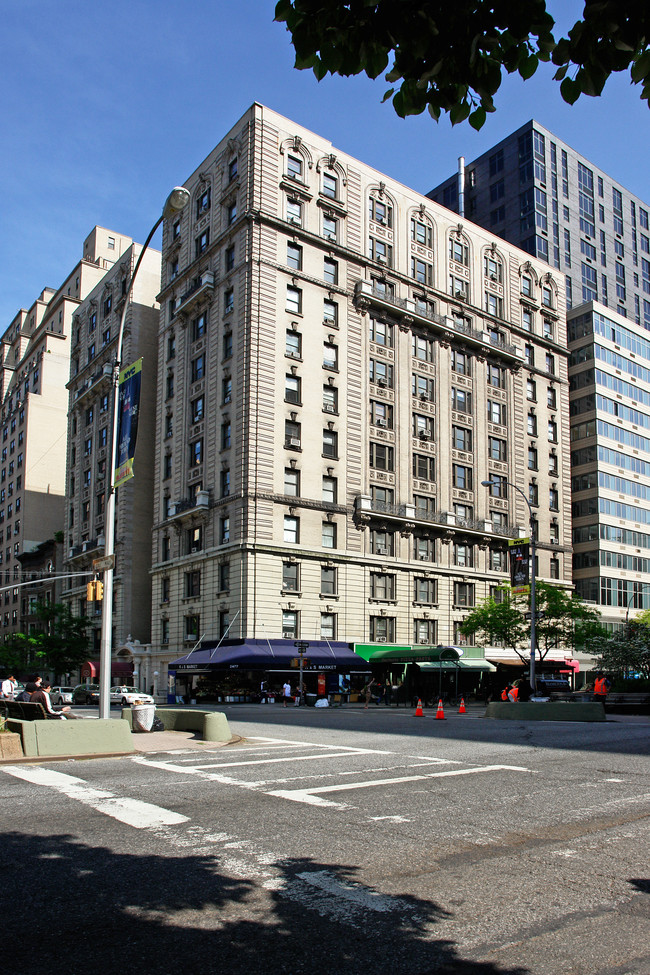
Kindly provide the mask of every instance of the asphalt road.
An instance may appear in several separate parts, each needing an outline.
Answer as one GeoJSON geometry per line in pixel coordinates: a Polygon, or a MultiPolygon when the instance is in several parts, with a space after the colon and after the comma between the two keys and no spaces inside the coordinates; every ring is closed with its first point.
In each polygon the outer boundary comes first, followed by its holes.
{"type": "Polygon", "coordinates": [[[14,975],[127,971],[149,973],[335,973],[368,968],[375,973],[507,975],[649,975],[650,719],[628,719],[598,724],[496,722],[448,713],[447,721],[414,718],[410,711],[288,709],[242,705],[224,708],[240,743],[212,750],[151,753],[132,758],[0,767],[2,911],[6,970],[14,975]]]}

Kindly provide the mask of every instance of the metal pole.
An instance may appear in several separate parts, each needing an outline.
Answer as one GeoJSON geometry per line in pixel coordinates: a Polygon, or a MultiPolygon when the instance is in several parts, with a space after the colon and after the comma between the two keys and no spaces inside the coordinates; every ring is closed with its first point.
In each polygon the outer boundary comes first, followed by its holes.
{"type": "MultiPolygon", "coordinates": [[[[536,551],[534,525],[534,518],[532,506],[524,491],[517,485],[509,481],[504,481],[507,485],[515,489],[523,498],[528,508],[529,514],[529,525],[531,564],[530,580],[531,584],[531,596],[530,600],[531,612],[531,649],[529,675],[529,680],[533,693],[535,689],[535,663],[536,641],[536,551]]],[[[490,487],[497,483],[504,483],[491,480],[481,481],[483,486],[490,487]]]]}

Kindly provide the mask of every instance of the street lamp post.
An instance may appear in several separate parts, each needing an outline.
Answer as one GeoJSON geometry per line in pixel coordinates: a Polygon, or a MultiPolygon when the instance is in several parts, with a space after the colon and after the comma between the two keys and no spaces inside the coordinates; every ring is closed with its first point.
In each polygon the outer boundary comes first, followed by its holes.
{"type": "Polygon", "coordinates": [[[116,355],[113,365],[112,428],[112,439],[109,478],[105,503],[105,524],[104,528],[105,546],[105,558],[110,559],[109,567],[104,570],[104,584],[102,616],[100,660],[99,718],[110,718],[110,693],[111,667],[115,535],[115,470],[118,446],[117,441],[119,416],[117,406],[119,379],[122,363],[124,331],[126,317],[129,301],[142,260],[155,233],[164,219],[168,219],[185,207],[190,198],[190,192],[184,187],[175,187],[168,196],[161,215],[151,230],[141,250],[125,295],[121,314],[116,355]]]}
{"type": "MultiPolygon", "coordinates": [[[[522,496],[528,507],[531,561],[531,571],[530,575],[531,595],[530,603],[531,613],[531,645],[529,681],[534,694],[535,691],[535,662],[536,640],[536,561],[535,538],[535,526],[532,505],[523,490],[517,485],[509,481],[504,482],[513,488],[522,496]]],[[[493,480],[485,480],[481,482],[482,486],[489,487],[502,482],[493,480]]]]}

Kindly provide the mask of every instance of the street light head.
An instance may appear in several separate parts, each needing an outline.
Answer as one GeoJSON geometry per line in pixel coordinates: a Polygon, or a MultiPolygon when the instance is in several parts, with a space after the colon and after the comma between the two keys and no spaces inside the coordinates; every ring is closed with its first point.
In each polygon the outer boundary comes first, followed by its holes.
{"type": "Polygon", "coordinates": [[[491,480],[483,480],[481,483],[482,486],[488,487],[492,486],[495,482],[491,480]]]}
{"type": "Polygon", "coordinates": [[[186,206],[190,199],[190,192],[184,187],[178,186],[171,191],[165,203],[163,210],[164,219],[168,219],[186,206]]]}

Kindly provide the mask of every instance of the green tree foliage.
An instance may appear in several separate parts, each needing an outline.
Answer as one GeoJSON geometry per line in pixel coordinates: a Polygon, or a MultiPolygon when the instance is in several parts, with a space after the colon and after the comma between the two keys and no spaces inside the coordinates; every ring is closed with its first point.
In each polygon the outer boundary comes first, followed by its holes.
{"type": "MultiPolygon", "coordinates": [[[[578,596],[565,588],[538,581],[535,588],[537,618],[536,625],[536,644],[539,658],[544,659],[552,649],[587,649],[596,639],[601,640],[607,635],[600,622],[600,615],[578,596]]],[[[530,620],[524,615],[530,612],[529,596],[513,593],[508,584],[501,587],[504,595],[503,602],[496,602],[492,597],[485,600],[466,617],[461,627],[463,635],[476,637],[483,643],[503,645],[511,649],[523,660],[523,648],[530,645],[530,620]]]]}
{"type": "Polygon", "coordinates": [[[559,68],[555,75],[563,99],[572,105],[581,94],[599,95],[611,73],[630,70],[632,82],[641,85],[641,99],[650,101],[650,5],[639,0],[585,0],[583,18],[557,43],[553,35],[554,20],[547,10],[546,0],[456,0],[450,3],[445,0],[278,0],[274,18],[287,24],[296,53],[295,67],[312,70],[319,81],[328,74],[347,76],[364,73],[373,79],[384,73],[387,81],[394,85],[385,95],[401,118],[427,110],[436,121],[447,112],[453,125],[467,119],[474,129],[481,129],[487,113],[495,111],[494,97],[505,74],[518,73],[525,81],[534,74],[540,61],[551,61],[559,68]]]}
{"type": "Polygon", "coordinates": [[[88,630],[91,620],[86,617],[75,617],[64,603],[49,604],[39,603],[36,608],[36,614],[39,624],[39,631],[29,634],[20,633],[12,634],[7,641],[0,646],[0,666],[22,672],[32,669],[37,671],[44,669],[51,670],[57,675],[64,675],[80,665],[87,656],[89,647],[88,630]]]}
{"type": "Polygon", "coordinates": [[[580,596],[564,588],[539,581],[536,585],[536,613],[541,614],[536,624],[536,639],[538,650],[543,660],[551,649],[564,648],[575,650],[585,649],[596,640],[606,636],[606,631],[600,621],[600,614],[584,602],[580,596]]]}
{"type": "Polygon", "coordinates": [[[497,601],[490,597],[478,605],[468,614],[460,628],[463,635],[477,639],[481,642],[493,645],[503,645],[514,651],[524,661],[523,648],[526,644],[529,628],[525,621],[521,610],[516,604],[516,598],[511,592],[509,586],[503,586],[503,601],[497,601]]]}
{"type": "Polygon", "coordinates": [[[624,628],[607,639],[599,641],[593,652],[598,654],[597,667],[611,674],[623,677],[641,674],[646,680],[650,680],[650,625],[645,622],[639,622],[638,617],[633,621],[627,624],[624,628]]]}

